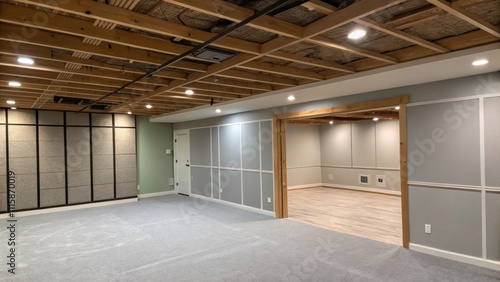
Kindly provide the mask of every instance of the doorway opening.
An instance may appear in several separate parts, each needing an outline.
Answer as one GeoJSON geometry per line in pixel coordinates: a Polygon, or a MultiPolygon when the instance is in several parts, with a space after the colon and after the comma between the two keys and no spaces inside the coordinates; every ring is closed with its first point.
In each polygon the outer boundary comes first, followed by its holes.
{"type": "Polygon", "coordinates": [[[409,97],[405,96],[325,109],[284,114],[274,116],[275,198],[275,213],[278,218],[290,218],[342,232],[409,247],[407,167],[406,162],[406,106],[409,97]],[[299,140],[300,148],[293,141],[287,144],[287,130],[301,132],[296,136],[305,136],[307,131],[315,131],[319,134],[316,151],[320,157],[319,166],[316,160],[308,165],[306,159],[315,154],[307,149],[307,141],[299,140]],[[392,152],[380,148],[376,151],[377,139],[381,147],[387,137],[386,148],[395,147],[392,152]],[[287,145],[291,150],[299,151],[296,161],[289,162],[293,152],[287,153],[287,145]],[[387,217],[381,220],[377,218],[376,210],[387,217]],[[391,231],[393,235],[385,234],[384,228],[391,231]],[[306,180],[301,179],[300,175],[310,177],[306,180]],[[369,231],[366,235],[363,228],[369,231]]]}

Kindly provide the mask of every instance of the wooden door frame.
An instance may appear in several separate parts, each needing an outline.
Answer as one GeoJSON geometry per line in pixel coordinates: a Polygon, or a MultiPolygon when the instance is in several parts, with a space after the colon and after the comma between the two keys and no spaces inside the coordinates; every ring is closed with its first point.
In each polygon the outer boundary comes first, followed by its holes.
{"type": "Polygon", "coordinates": [[[409,248],[409,224],[408,201],[408,186],[407,163],[407,110],[406,106],[409,101],[409,96],[402,96],[398,97],[384,99],[359,103],[355,104],[322,109],[282,114],[273,116],[274,179],[275,215],[276,218],[288,218],[287,174],[286,153],[286,122],[295,119],[311,118],[323,116],[331,114],[348,113],[354,113],[369,110],[375,110],[399,106],[400,156],[401,205],[402,211],[402,236],[404,248],[409,248]]]}

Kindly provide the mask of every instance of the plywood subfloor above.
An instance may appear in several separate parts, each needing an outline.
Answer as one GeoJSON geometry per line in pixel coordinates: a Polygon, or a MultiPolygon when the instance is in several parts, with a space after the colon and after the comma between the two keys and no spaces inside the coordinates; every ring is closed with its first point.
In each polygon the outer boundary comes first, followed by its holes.
{"type": "Polygon", "coordinates": [[[397,245],[402,245],[401,212],[401,197],[395,196],[333,188],[319,187],[315,188],[288,190],[289,219],[311,224],[339,232],[384,242],[397,245]]]}

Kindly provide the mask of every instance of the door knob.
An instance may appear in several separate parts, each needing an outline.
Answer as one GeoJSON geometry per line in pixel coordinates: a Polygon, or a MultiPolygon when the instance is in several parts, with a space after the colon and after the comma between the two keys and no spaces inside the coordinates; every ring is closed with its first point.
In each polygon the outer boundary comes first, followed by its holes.
{"type": "Polygon", "coordinates": [[[185,165],[188,167],[191,165],[187,164],[185,165]]]}

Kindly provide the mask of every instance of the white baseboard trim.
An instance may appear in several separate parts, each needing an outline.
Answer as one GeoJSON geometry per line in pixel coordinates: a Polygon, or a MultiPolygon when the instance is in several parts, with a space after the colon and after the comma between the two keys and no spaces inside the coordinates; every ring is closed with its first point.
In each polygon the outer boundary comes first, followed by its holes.
{"type": "MultiPolygon", "coordinates": [[[[47,208],[43,209],[27,211],[14,212],[15,217],[20,217],[36,215],[53,213],[57,212],[77,210],[91,208],[106,206],[136,202],[139,198],[130,198],[132,199],[115,200],[95,203],[91,203],[76,205],[67,206],[51,208],[47,208]]],[[[0,219],[4,219],[9,218],[9,214],[8,213],[0,215],[0,219]]]]}
{"type": "Polygon", "coordinates": [[[383,194],[394,195],[401,196],[401,192],[399,191],[395,191],[387,190],[372,188],[353,186],[347,185],[333,184],[327,183],[323,183],[320,185],[327,187],[345,189],[362,191],[367,192],[373,192],[383,194]]]}
{"type": "Polygon", "coordinates": [[[191,197],[208,201],[221,204],[226,205],[245,210],[262,214],[267,215],[273,217],[275,217],[275,213],[273,212],[268,211],[255,208],[229,202],[217,199],[215,199],[199,195],[194,194],[190,194],[190,198],[191,197]]]}
{"type": "Polygon", "coordinates": [[[474,265],[500,271],[500,262],[471,256],[443,250],[425,246],[411,243],[409,245],[410,250],[418,251],[419,252],[432,255],[449,259],[474,265]]]}
{"type": "Polygon", "coordinates": [[[171,191],[158,192],[154,193],[140,194],[138,196],[139,199],[144,198],[155,197],[168,195],[172,194],[176,194],[176,191],[174,190],[169,190],[171,191]]]}
{"type": "Polygon", "coordinates": [[[288,186],[287,189],[289,190],[298,189],[309,188],[316,187],[320,187],[324,184],[320,183],[316,183],[312,184],[306,184],[302,185],[288,186]]]}

